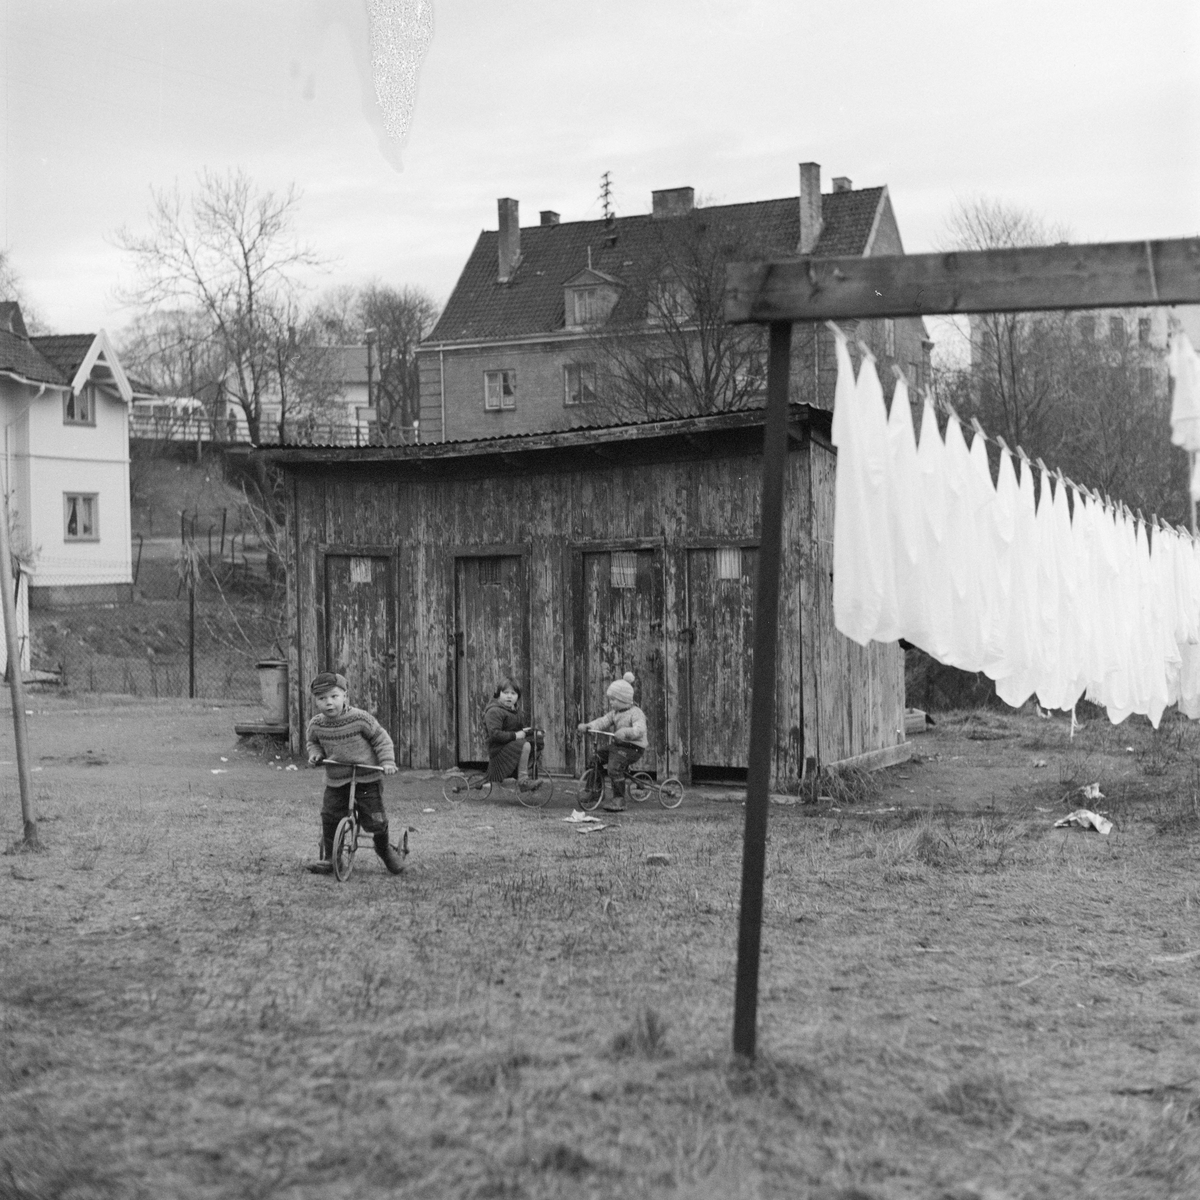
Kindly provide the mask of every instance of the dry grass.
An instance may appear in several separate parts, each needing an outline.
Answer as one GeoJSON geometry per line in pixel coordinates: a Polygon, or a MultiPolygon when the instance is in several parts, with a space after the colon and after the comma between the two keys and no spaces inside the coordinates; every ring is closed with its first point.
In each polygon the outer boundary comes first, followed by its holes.
{"type": "MultiPolygon", "coordinates": [[[[1149,731],[1087,729],[1028,778],[1030,789],[1079,773],[1062,755],[1089,755],[1119,826],[1110,837],[1051,829],[1054,817],[1014,787],[994,810],[963,794],[959,811],[930,797],[939,772],[962,775],[961,754],[1030,756],[1019,742],[1059,734],[1018,717],[1012,738],[972,740],[970,723],[940,727],[920,743],[929,762],[885,774],[866,803],[823,816],[802,805],[772,807],[764,922],[759,1059],[746,1066],[729,1055],[743,809],[689,795],[674,814],[646,805],[600,833],[581,835],[561,822],[570,802],[531,812],[503,801],[443,804],[436,779],[397,777],[387,792],[393,823],[417,825],[408,874],[393,880],[365,850],[345,886],[300,871],[312,847],[320,779],[231,746],[233,712],[178,706],[35,715],[45,855],[0,858],[0,932],[7,955],[0,982],[0,1197],[78,1200],[100,1197],[871,1197],[1189,1197],[1200,1193],[1200,1114],[1197,926],[1195,752],[1183,742],[1165,775],[1145,775],[1137,758],[1149,731]],[[109,765],[70,761],[88,747],[109,765]]],[[[16,834],[16,795],[6,783],[4,836],[16,834]]]]}

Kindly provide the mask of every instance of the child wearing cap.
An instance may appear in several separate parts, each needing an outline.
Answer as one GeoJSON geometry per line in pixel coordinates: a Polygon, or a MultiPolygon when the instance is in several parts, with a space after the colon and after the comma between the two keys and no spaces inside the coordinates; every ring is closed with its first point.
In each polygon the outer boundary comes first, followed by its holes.
{"type": "Polygon", "coordinates": [[[378,769],[357,770],[355,800],[361,829],[373,835],[374,849],[392,875],[403,871],[403,859],[389,843],[387,817],[383,807],[380,776],[396,774],[393,740],[371,713],[349,706],[345,676],[326,671],[312,679],[311,690],[317,712],[307,726],[306,743],[309,764],[314,767],[326,760],[326,781],[321,812],[322,835],[320,860],[308,864],[311,872],[321,874],[332,874],[332,844],[339,820],[349,815],[350,763],[378,769]]]}
{"type": "Polygon", "coordinates": [[[648,746],[647,722],[644,712],[634,704],[633,684],[636,678],[632,672],[627,672],[622,678],[611,683],[605,694],[612,708],[601,717],[578,725],[578,730],[598,732],[613,731],[613,740],[603,739],[595,753],[606,766],[613,784],[613,801],[603,806],[605,811],[625,811],[625,777],[628,766],[642,755],[648,746]]]}

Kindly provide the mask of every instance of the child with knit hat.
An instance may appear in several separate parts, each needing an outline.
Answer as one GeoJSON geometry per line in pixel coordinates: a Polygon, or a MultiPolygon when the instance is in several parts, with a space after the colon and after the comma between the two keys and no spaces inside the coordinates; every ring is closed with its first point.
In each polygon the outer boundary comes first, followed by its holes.
{"type": "Polygon", "coordinates": [[[611,803],[603,806],[605,811],[625,811],[625,780],[627,768],[642,755],[648,746],[647,721],[644,712],[634,704],[634,684],[636,676],[628,671],[623,677],[610,684],[605,694],[612,708],[601,717],[578,725],[578,731],[604,732],[612,731],[615,736],[597,747],[596,754],[606,766],[613,785],[613,798],[611,803]]]}
{"type": "Polygon", "coordinates": [[[380,776],[396,774],[393,740],[372,714],[349,705],[346,678],[339,673],[325,672],[313,677],[311,690],[317,712],[307,726],[306,745],[310,767],[326,761],[326,781],[321,812],[322,836],[320,860],[308,864],[311,872],[321,874],[332,874],[332,841],[340,820],[349,815],[351,764],[368,768],[354,772],[356,809],[362,830],[372,834],[375,851],[392,875],[403,871],[403,860],[388,840],[388,820],[383,807],[380,776]]]}

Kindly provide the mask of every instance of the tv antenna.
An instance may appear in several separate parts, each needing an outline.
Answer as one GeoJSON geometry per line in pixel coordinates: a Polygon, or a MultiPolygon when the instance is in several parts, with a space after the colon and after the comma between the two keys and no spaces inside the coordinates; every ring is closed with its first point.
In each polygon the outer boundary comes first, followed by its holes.
{"type": "Polygon", "coordinates": [[[603,208],[603,215],[606,226],[612,227],[615,217],[612,206],[612,196],[611,171],[605,171],[601,178],[601,187],[600,198],[603,208]]]}

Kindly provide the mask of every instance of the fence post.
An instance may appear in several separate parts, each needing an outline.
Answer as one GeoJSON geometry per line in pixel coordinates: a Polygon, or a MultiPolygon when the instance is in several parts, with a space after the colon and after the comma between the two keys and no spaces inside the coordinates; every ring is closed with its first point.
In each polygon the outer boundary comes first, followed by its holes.
{"type": "Polygon", "coordinates": [[[220,552],[219,559],[223,560],[226,532],[227,508],[223,508],[222,512],[221,531],[220,552]]]}
{"type": "Polygon", "coordinates": [[[189,698],[194,699],[196,694],[195,681],[195,574],[193,570],[189,579],[189,698]]]}

